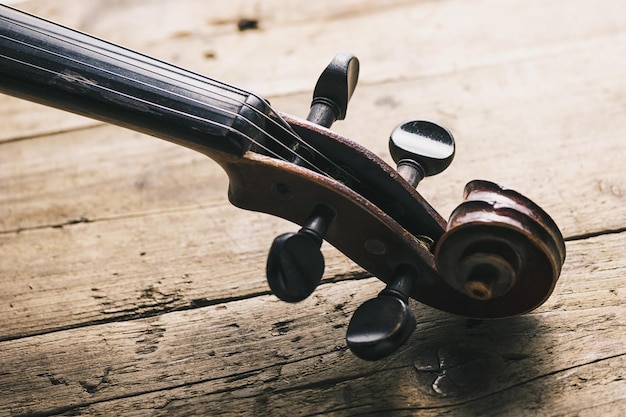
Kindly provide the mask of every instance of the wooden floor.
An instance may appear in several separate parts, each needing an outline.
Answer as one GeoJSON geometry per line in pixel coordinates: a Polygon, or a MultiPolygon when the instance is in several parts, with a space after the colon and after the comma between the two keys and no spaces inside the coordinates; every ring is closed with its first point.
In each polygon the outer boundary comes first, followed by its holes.
{"type": "Polygon", "coordinates": [[[269,216],[237,210],[226,201],[227,178],[216,164],[198,153],[132,132],[0,95],[0,415],[234,415],[302,416],[321,415],[520,416],[626,416],[626,7],[622,0],[485,0],[289,1],[119,0],[34,0],[18,4],[20,8],[259,93],[269,98],[275,108],[301,117],[307,114],[311,91],[320,72],[338,50],[353,51],[361,60],[361,79],[345,120],[333,127],[391,162],[387,149],[388,134],[398,122],[414,117],[437,120],[453,131],[457,141],[456,160],[444,174],[425,180],[419,190],[445,218],[460,201],[464,183],[478,177],[506,184],[532,198],[552,215],[565,235],[569,254],[553,296],[536,311],[518,318],[495,321],[466,320],[413,303],[419,325],[408,343],[390,358],[372,363],[359,360],[345,347],[345,330],[353,311],[384,286],[331,247],[323,246],[327,264],[324,282],[310,299],[292,306],[279,302],[265,284],[265,255],[274,236],[297,227],[269,216]],[[242,19],[257,22],[257,27],[240,31],[242,19]]]}

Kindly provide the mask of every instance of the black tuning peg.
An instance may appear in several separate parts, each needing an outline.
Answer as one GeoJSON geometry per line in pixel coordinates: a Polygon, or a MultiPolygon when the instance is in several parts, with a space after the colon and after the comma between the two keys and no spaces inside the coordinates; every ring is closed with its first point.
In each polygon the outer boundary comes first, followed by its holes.
{"type": "MultiPolygon", "coordinates": [[[[298,233],[288,233],[278,236],[273,242],[268,255],[266,270],[268,283],[273,293],[283,301],[297,302],[309,297],[321,280],[325,265],[320,249],[326,231],[334,216],[334,212],[326,206],[318,206],[298,233]]],[[[329,128],[336,120],[345,118],[348,103],[356,87],[359,70],[359,60],[350,53],[338,53],[321,74],[314,89],[313,98],[307,121],[329,128]]],[[[298,165],[305,165],[303,160],[297,153],[291,163],[298,165]]]]}
{"type": "Polygon", "coordinates": [[[313,94],[313,98],[307,120],[325,127],[329,127],[337,120],[342,120],[346,117],[347,106],[357,84],[359,71],[359,61],[355,56],[349,53],[338,53],[322,73],[318,80],[313,94]]]}
{"type": "MultiPolygon", "coordinates": [[[[349,101],[356,87],[359,71],[359,61],[355,56],[346,52],[337,54],[321,74],[316,84],[307,120],[323,127],[330,128],[334,122],[345,118],[349,101]]],[[[305,160],[311,157],[303,158],[300,153],[303,150],[295,151],[300,147],[300,143],[293,143],[294,154],[290,160],[294,165],[307,166],[311,164],[305,160]]],[[[306,146],[303,153],[307,153],[306,146]]]]}
{"type": "MultiPolygon", "coordinates": [[[[375,298],[367,301],[356,310],[348,326],[346,338],[347,345],[356,356],[366,360],[378,360],[394,352],[407,340],[414,330],[416,322],[408,302],[412,287],[417,278],[417,271],[407,265],[402,265],[396,270],[393,278],[385,289],[375,298]]],[[[454,137],[442,126],[428,121],[415,120],[405,122],[397,126],[390,135],[389,147],[392,158],[397,164],[398,173],[415,188],[425,176],[431,176],[439,173],[446,169],[452,161],[455,153],[454,137]]]]}
{"type": "Polygon", "coordinates": [[[376,298],[368,300],[356,310],[348,326],[346,338],[347,345],[356,356],[366,360],[378,360],[392,353],[406,341],[412,333],[416,325],[416,320],[409,306],[408,301],[412,286],[416,279],[417,272],[411,267],[403,265],[398,268],[393,279],[389,284],[376,298]]]}
{"type": "Polygon", "coordinates": [[[286,233],[277,237],[273,242],[268,255],[266,270],[268,283],[273,293],[283,301],[296,302],[304,300],[315,290],[323,275],[325,265],[323,256],[320,249],[323,238],[334,216],[334,212],[328,207],[321,205],[316,207],[306,223],[297,233],[286,233]]]}
{"type": "Polygon", "coordinates": [[[449,131],[440,125],[429,121],[415,120],[402,123],[395,128],[390,135],[389,144],[390,153],[397,166],[398,173],[415,188],[425,176],[435,175],[446,169],[453,160],[455,152],[455,145],[453,137],[449,131]]]}

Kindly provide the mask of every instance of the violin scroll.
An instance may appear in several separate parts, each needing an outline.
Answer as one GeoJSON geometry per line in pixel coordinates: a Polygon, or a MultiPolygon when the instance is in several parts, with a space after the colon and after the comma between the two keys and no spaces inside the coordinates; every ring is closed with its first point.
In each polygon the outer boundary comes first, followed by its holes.
{"type": "Polygon", "coordinates": [[[540,207],[519,193],[490,182],[474,180],[465,186],[464,202],[455,209],[451,215],[446,231],[438,243],[435,254],[438,271],[445,282],[457,291],[476,301],[476,304],[468,304],[468,314],[474,313],[487,317],[503,317],[524,313],[542,304],[552,291],[559,275],[565,258],[565,248],[562,235],[554,222],[540,207]]]}

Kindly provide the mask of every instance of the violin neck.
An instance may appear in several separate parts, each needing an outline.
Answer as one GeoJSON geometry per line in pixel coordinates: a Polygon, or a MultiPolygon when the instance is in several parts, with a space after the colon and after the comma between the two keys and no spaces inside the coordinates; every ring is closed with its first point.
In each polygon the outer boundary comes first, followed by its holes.
{"type": "Polygon", "coordinates": [[[265,100],[249,92],[197,74],[4,6],[0,5],[0,92],[68,111],[158,137],[206,153],[216,150],[241,155],[263,135],[263,125],[272,111],[265,100]]]}

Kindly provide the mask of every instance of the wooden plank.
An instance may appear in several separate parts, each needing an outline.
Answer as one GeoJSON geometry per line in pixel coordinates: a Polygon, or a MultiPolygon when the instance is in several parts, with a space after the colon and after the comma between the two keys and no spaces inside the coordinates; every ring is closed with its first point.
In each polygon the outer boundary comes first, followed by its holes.
{"type": "MultiPolygon", "coordinates": [[[[253,70],[239,63],[253,59],[249,49],[256,50],[258,44],[268,44],[265,31],[287,26],[296,26],[305,23],[319,26],[320,22],[348,16],[366,15],[396,5],[401,5],[408,2],[395,0],[378,1],[348,0],[339,4],[326,0],[303,4],[266,1],[261,6],[249,0],[241,0],[224,3],[209,3],[199,0],[182,0],[175,2],[151,1],[139,1],[114,3],[97,0],[65,0],[62,7],[55,0],[36,0],[18,3],[17,8],[78,30],[87,32],[125,46],[231,83],[238,83],[244,79],[250,84],[254,79],[253,70]],[[241,20],[256,22],[262,30],[250,30],[243,33],[239,27],[241,20]],[[229,43],[246,41],[248,50],[232,49],[220,41],[227,37],[229,43]],[[233,68],[238,76],[233,78],[233,68]]],[[[57,132],[94,125],[92,120],[25,103],[10,97],[0,96],[0,118],[8,120],[0,129],[0,142],[14,139],[18,137],[40,136],[46,132],[57,132]]],[[[296,86],[297,90],[309,90],[315,81],[316,69],[310,68],[309,78],[300,78],[296,86]]],[[[337,50],[333,48],[320,63],[321,68],[337,50]]],[[[301,70],[294,68],[289,77],[300,77],[301,70]]],[[[272,93],[266,89],[261,88],[265,96],[272,93]]],[[[274,70],[286,67],[279,64],[274,70]]],[[[281,91],[288,91],[282,86],[281,91]]]]}
{"type": "Polygon", "coordinates": [[[0,300],[0,415],[446,415],[542,415],[621,416],[626,407],[624,270],[625,180],[626,91],[624,85],[626,19],[619,1],[527,2],[520,0],[373,1],[255,2],[245,0],[210,4],[199,0],[118,2],[37,0],[24,3],[27,9],[181,65],[262,92],[280,111],[305,115],[315,78],[334,52],[343,49],[355,51],[362,61],[361,82],[345,121],[333,127],[391,161],[385,147],[388,133],[398,121],[415,116],[442,121],[457,136],[457,160],[446,173],[421,183],[420,190],[445,217],[458,204],[463,184],[476,176],[506,183],[533,198],[553,215],[569,240],[567,262],[554,294],[539,310],[520,318],[489,322],[469,321],[414,304],[419,324],[409,343],[391,357],[372,364],[357,359],[345,348],[345,328],[353,311],[383,286],[330,247],[323,247],[327,262],[325,281],[312,298],[295,306],[279,302],[267,291],[264,275],[265,254],[273,236],[295,228],[283,221],[234,209],[225,200],[226,178],[218,167],[202,155],[139,135],[10,98],[0,98],[0,300]],[[241,17],[258,19],[260,30],[238,31],[237,22],[241,17]]]}
{"type": "Polygon", "coordinates": [[[210,204],[217,199],[224,203],[227,190],[227,177],[218,166],[203,155],[172,144],[118,128],[103,125],[96,128],[4,144],[0,160],[1,170],[0,227],[4,230],[16,230],[58,225],[82,219],[96,220],[191,206],[210,204]]]}
{"type": "MultiPolygon", "coordinates": [[[[267,291],[264,270],[268,248],[274,236],[296,228],[283,221],[259,214],[247,214],[231,207],[218,204],[214,206],[171,210],[138,216],[107,219],[0,235],[2,254],[0,261],[0,277],[3,287],[0,317],[5,324],[0,329],[0,340],[20,337],[110,320],[120,320],[158,314],[162,312],[214,303],[218,300],[237,299],[267,291]]],[[[331,247],[325,245],[326,279],[362,276],[362,271],[331,247]]],[[[623,260],[622,247],[616,243],[614,250],[606,262],[623,260]]],[[[585,262],[568,253],[567,264],[582,268],[585,262]]],[[[590,253],[597,252],[592,246],[588,246],[590,253]]]]}
{"type": "MultiPolygon", "coordinates": [[[[114,400],[78,408],[81,413],[98,415],[104,413],[132,413],[136,415],[186,415],[201,410],[223,416],[256,415],[292,416],[321,414],[331,416],[345,416],[375,414],[379,416],[413,415],[426,416],[464,416],[487,415],[510,416],[563,415],[590,416],[618,416],[626,406],[626,398],[615,399],[614,394],[625,387],[613,371],[625,367],[623,355],[536,377],[494,393],[486,393],[471,399],[457,398],[445,405],[424,405],[415,399],[436,394],[428,393],[428,386],[419,386],[416,369],[412,367],[385,369],[372,376],[368,375],[348,381],[333,382],[306,389],[304,395],[295,396],[296,388],[284,389],[270,395],[255,395],[245,386],[233,393],[220,392],[198,398],[197,393],[215,387],[210,383],[177,389],[173,391],[150,393],[128,399],[114,400]],[[396,391],[398,379],[418,386],[396,391]]],[[[71,415],[77,411],[73,409],[62,415],[71,415]]]]}
{"type": "Polygon", "coordinates": [[[182,414],[201,409],[208,413],[226,412],[250,414],[261,409],[271,416],[286,410],[297,415],[333,412],[343,415],[359,412],[426,409],[432,412],[458,409],[485,410],[494,399],[504,408],[508,399],[519,396],[514,405],[528,412],[554,405],[561,414],[588,407],[588,399],[600,392],[598,406],[625,401],[623,370],[626,337],[622,288],[625,258],[615,262],[622,233],[570,243],[571,260],[550,302],[535,313],[514,319],[478,322],[451,316],[425,307],[418,309],[418,326],[409,343],[391,357],[379,362],[363,362],[347,352],[343,338],[348,319],[355,308],[382,286],[374,279],[323,284],[311,299],[289,306],[268,295],[130,321],[104,324],[1,342],[0,390],[13,392],[9,400],[2,401],[0,412],[15,414],[73,412],[77,410],[82,413],[113,412],[124,414],[143,409],[182,414]],[[572,394],[587,386],[582,397],[572,394]]]}
{"type": "MultiPolygon", "coordinates": [[[[237,216],[235,208],[219,205],[202,209],[178,209],[174,212],[70,225],[22,232],[14,235],[0,234],[0,246],[2,250],[0,281],[3,287],[0,306],[0,340],[16,338],[106,321],[131,319],[179,309],[187,309],[268,292],[264,269],[268,250],[273,238],[282,231],[295,228],[282,221],[274,220],[262,215],[237,216]]],[[[363,275],[363,271],[329,246],[325,245],[326,277],[330,279],[363,275]]]]}
{"type": "MultiPolygon", "coordinates": [[[[597,12],[589,15],[596,18],[585,20],[586,29],[563,33],[551,30],[541,34],[540,42],[547,42],[546,36],[556,33],[555,48],[531,55],[520,64],[520,57],[491,66],[475,63],[452,72],[424,78],[425,73],[411,72],[416,80],[368,86],[367,68],[373,66],[378,74],[395,74],[378,67],[380,60],[363,59],[364,85],[358,89],[347,120],[337,128],[390,160],[386,151],[386,137],[392,126],[400,120],[416,116],[440,120],[452,129],[458,140],[457,162],[440,178],[424,182],[420,189],[446,217],[458,202],[462,184],[473,177],[489,178],[509,184],[536,199],[553,213],[567,235],[581,235],[622,228],[626,217],[622,194],[625,168],[617,157],[615,166],[597,165],[594,160],[608,154],[625,155],[623,136],[626,126],[623,108],[626,95],[619,89],[625,58],[620,41],[619,22],[607,26],[598,24],[605,15],[597,12]],[[595,216],[597,206],[571,207],[594,201],[613,216],[595,216]],[[484,163],[485,153],[499,143],[498,152],[490,154],[489,163],[484,163]],[[562,72],[566,67],[584,67],[588,72],[562,72]],[[565,178],[579,177],[578,187],[571,187],[565,178]],[[581,32],[594,37],[575,44],[581,32]],[[579,117],[580,109],[586,109],[587,118],[579,117]],[[526,146],[530,137],[536,142],[532,148],[526,146]],[[599,123],[608,117],[611,123],[599,123]]],[[[198,203],[198,191],[224,190],[225,178],[215,166],[207,164],[200,155],[188,156],[182,151],[150,143],[150,139],[140,140],[134,134],[117,130],[79,131],[67,139],[62,136],[51,143],[49,137],[12,145],[2,151],[2,208],[0,226],[7,231],[124,214],[126,208],[139,211],[171,208],[179,199],[182,206],[198,203]],[[77,203],[76,188],[93,189],[90,174],[96,170],[109,168],[113,162],[142,170],[137,172],[113,170],[120,173],[110,184],[123,186],[115,191],[128,205],[111,207],[119,199],[112,199],[104,192],[93,195],[85,192],[77,203]],[[155,182],[145,167],[154,165],[159,160],[159,171],[168,173],[161,180],[169,179],[181,186],[173,187],[159,183],[159,190],[140,188],[155,182]],[[39,166],[32,166],[34,158],[38,164],[50,162],[44,172],[53,171],[59,175],[47,175],[41,180],[39,166]],[[85,167],[85,153],[96,152],[100,157],[92,162],[101,166],[85,167]],[[41,203],[41,195],[53,194],[53,209],[41,203]],[[152,154],[151,150],[168,153],[167,157],[152,154]],[[29,177],[34,179],[35,187],[26,186],[29,177]],[[189,160],[188,172],[180,164],[189,160]],[[175,166],[168,166],[172,153],[175,166]]],[[[72,117],[69,125],[62,124],[62,113],[45,111],[39,125],[37,117],[23,117],[35,127],[21,125],[17,116],[30,106],[19,102],[17,109],[9,102],[4,133],[15,137],[15,132],[63,130],[82,125],[72,117]]],[[[303,115],[308,104],[307,94],[272,99],[278,109],[303,115]]],[[[398,61],[407,51],[400,51],[388,59],[398,61]]]]}
{"type": "MultiPolygon", "coordinates": [[[[170,220],[171,215],[107,222],[23,233],[3,244],[5,259],[18,259],[13,265],[4,264],[3,275],[11,280],[6,283],[4,295],[10,304],[11,325],[5,327],[5,337],[44,332],[64,326],[71,327],[95,321],[151,315],[166,310],[189,307],[215,299],[236,298],[264,290],[265,286],[262,276],[265,248],[239,254],[240,240],[247,237],[246,244],[257,247],[249,237],[265,237],[268,243],[272,235],[263,232],[268,222],[261,218],[251,222],[256,228],[245,227],[246,236],[231,234],[240,229],[236,224],[223,221],[207,222],[206,219],[222,219],[226,217],[222,208],[197,212],[189,211],[176,220],[170,220]],[[211,266],[213,259],[236,260],[238,266],[235,275],[248,274],[253,271],[258,280],[245,279],[215,288],[205,282],[193,282],[196,276],[203,277],[209,268],[213,276],[226,277],[234,273],[211,266]],[[157,234],[160,224],[177,224],[177,236],[185,237],[177,241],[168,235],[169,229],[157,234]],[[224,235],[229,239],[206,242],[193,242],[201,235],[214,237],[224,235]],[[50,232],[58,236],[51,247],[43,247],[36,242],[50,241],[50,232]],[[131,259],[142,259],[138,267],[129,268],[129,253],[131,259]],[[92,264],[108,265],[104,271],[93,271],[92,264]],[[181,275],[181,263],[193,265],[193,273],[186,267],[181,275]],[[57,271],[51,270],[48,259],[57,261],[57,271]],[[187,222],[186,217],[203,219],[199,224],[187,222]],[[103,234],[108,236],[111,243],[99,241],[103,234]],[[137,231],[129,240],[129,228],[137,231]],[[129,276],[134,278],[130,287],[126,281],[129,276]],[[175,262],[159,263],[166,258],[175,262]],[[35,317],[35,323],[30,325],[30,317],[35,317]],[[52,309],[47,300],[54,300],[52,309]],[[105,253],[105,258],[99,257],[98,253],[105,253]],[[180,253],[171,250],[180,247],[180,253]],[[207,260],[206,253],[214,257],[207,260]],[[50,299],[52,293],[56,294],[56,298],[50,299]]],[[[342,273],[346,264],[338,261],[336,256],[330,258],[330,276],[342,273]]]]}

